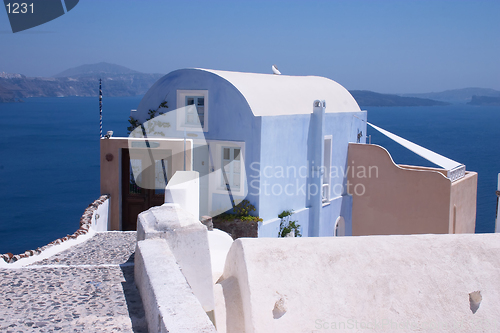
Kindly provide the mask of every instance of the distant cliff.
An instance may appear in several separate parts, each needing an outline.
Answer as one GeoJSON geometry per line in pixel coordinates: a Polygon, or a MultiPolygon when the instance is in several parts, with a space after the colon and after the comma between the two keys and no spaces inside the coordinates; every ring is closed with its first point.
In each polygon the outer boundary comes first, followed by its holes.
{"type": "Polygon", "coordinates": [[[474,95],[473,97],[472,95],[471,101],[467,103],[468,105],[487,106],[500,106],[500,97],[482,96],[478,96],[474,95]]]}
{"type": "Polygon", "coordinates": [[[448,90],[440,92],[423,93],[417,94],[404,94],[401,96],[407,97],[411,97],[426,98],[445,102],[456,103],[462,103],[460,104],[468,103],[474,95],[477,96],[500,97],[500,91],[492,89],[486,88],[482,88],[471,87],[460,89],[448,90]]]}
{"type": "Polygon", "coordinates": [[[17,99],[15,95],[13,92],[6,88],[1,85],[1,82],[0,85],[0,102],[12,102],[21,101],[18,97],[17,99]]]}
{"type": "Polygon", "coordinates": [[[98,95],[99,78],[102,78],[103,94],[110,97],[119,96],[132,96],[144,94],[163,74],[147,74],[134,71],[122,66],[104,63],[93,65],[86,65],[67,70],[51,78],[37,77],[28,77],[18,74],[6,74],[4,73],[0,75],[0,102],[14,102],[20,99],[30,97],[96,96],[98,95]]]}
{"type": "Polygon", "coordinates": [[[91,76],[110,75],[133,74],[141,74],[141,73],[120,65],[112,64],[104,62],[94,64],[89,64],[83,65],[66,70],[58,74],[54,75],[54,77],[76,77],[91,76]]]}
{"type": "Polygon", "coordinates": [[[370,91],[360,90],[352,90],[350,92],[360,106],[381,106],[385,107],[396,106],[427,106],[448,105],[448,103],[434,100],[414,97],[404,97],[396,95],[388,94],[382,94],[370,91]]]}

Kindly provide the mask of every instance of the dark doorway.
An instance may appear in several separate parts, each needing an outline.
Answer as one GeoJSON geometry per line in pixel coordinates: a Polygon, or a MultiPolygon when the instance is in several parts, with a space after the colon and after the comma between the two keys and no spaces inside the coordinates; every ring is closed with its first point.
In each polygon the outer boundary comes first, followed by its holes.
{"type": "Polygon", "coordinates": [[[166,176],[166,180],[170,179],[171,163],[171,150],[155,150],[154,156],[144,148],[142,155],[140,150],[134,149],[134,155],[131,160],[129,149],[122,149],[122,230],[128,231],[137,229],[137,218],[140,213],[147,210],[152,207],[163,205],[165,190],[163,186],[154,189],[155,186],[148,186],[148,189],[140,187],[138,184],[155,184],[155,178],[166,176]],[[151,165],[141,173],[140,177],[148,177],[148,181],[141,179],[136,181],[132,168],[137,167],[141,168],[141,165],[151,165]],[[155,163],[150,163],[151,156],[153,156],[155,163]]]}

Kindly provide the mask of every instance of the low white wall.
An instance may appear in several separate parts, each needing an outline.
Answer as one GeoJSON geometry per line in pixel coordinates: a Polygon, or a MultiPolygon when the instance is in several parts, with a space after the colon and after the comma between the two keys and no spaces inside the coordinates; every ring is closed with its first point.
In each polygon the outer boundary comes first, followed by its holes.
{"type": "Polygon", "coordinates": [[[92,219],[92,228],[96,231],[100,232],[101,231],[108,231],[109,229],[109,200],[111,199],[106,199],[104,202],[99,205],[97,209],[93,212],[92,219]]]}
{"type": "Polygon", "coordinates": [[[184,332],[198,333],[205,332],[216,332],[215,328],[192,291],[181,270],[172,251],[165,239],[148,239],[137,243],[135,255],[135,282],[139,290],[143,303],[149,332],[173,333],[184,332]]]}
{"type": "Polygon", "coordinates": [[[350,237],[261,239],[241,238],[234,242],[228,254],[223,276],[220,281],[226,305],[227,332],[310,332],[335,331],[420,332],[500,332],[500,245],[500,234],[462,234],[458,235],[421,235],[350,237]],[[481,293],[479,308],[470,302],[478,299],[476,291],[481,293]]]}
{"type": "Polygon", "coordinates": [[[138,228],[137,233],[138,241],[159,238],[164,239],[168,245],[194,293],[207,313],[213,313],[214,305],[212,275],[210,252],[209,250],[207,229],[199,220],[176,204],[163,204],[162,206],[154,207],[138,215],[138,228]]]}

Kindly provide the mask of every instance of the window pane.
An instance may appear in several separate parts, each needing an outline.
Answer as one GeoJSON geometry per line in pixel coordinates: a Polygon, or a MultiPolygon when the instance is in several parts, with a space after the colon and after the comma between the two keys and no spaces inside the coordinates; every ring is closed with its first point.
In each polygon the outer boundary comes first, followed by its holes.
{"type": "Polygon", "coordinates": [[[240,163],[242,162],[238,161],[233,161],[233,167],[234,173],[240,173],[240,163]]]}
{"type": "Polygon", "coordinates": [[[129,189],[129,193],[141,193],[141,189],[137,184],[137,183],[141,183],[142,177],[142,160],[138,159],[131,159],[130,162],[130,168],[129,189]],[[136,179],[134,176],[135,174],[137,177],[136,179]]]}
{"type": "Polygon", "coordinates": [[[240,150],[239,148],[235,148],[234,151],[234,160],[240,160],[240,150]]]}
{"type": "Polygon", "coordinates": [[[197,112],[195,107],[193,106],[187,106],[186,110],[187,114],[196,114],[197,112]]]}
{"type": "Polygon", "coordinates": [[[185,125],[194,125],[198,126],[199,124],[202,128],[204,127],[205,109],[204,104],[205,106],[204,96],[187,96],[185,99],[187,108],[186,109],[186,114],[185,125]]]}
{"type": "Polygon", "coordinates": [[[233,177],[233,186],[235,189],[239,189],[240,187],[240,176],[239,174],[235,174],[233,177]]]}
{"type": "Polygon", "coordinates": [[[223,154],[223,159],[228,160],[230,160],[230,149],[228,148],[224,148],[223,151],[224,149],[223,154]]]}
{"type": "Polygon", "coordinates": [[[203,127],[204,127],[204,106],[199,106],[197,107],[197,111],[199,118],[200,126],[203,127]]]}

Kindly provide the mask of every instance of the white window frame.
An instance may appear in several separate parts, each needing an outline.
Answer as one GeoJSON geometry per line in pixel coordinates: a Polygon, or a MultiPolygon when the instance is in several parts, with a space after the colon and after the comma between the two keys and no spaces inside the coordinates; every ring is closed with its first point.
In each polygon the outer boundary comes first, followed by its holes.
{"type": "Polygon", "coordinates": [[[191,132],[208,132],[208,117],[209,109],[208,107],[209,103],[208,94],[208,90],[177,90],[177,109],[180,109],[186,107],[186,101],[185,103],[187,97],[204,97],[204,114],[203,121],[204,125],[203,128],[193,127],[185,124],[185,112],[177,112],[177,130],[185,130],[191,132]]]}
{"type": "Polygon", "coordinates": [[[213,193],[228,194],[228,190],[223,185],[222,160],[224,148],[240,148],[240,188],[237,190],[231,187],[231,194],[234,196],[246,196],[246,186],[245,157],[245,142],[229,141],[209,141],[209,154],[211,154],[210,163],[211,178],[210,179],[210,187],[213,193]]]}

